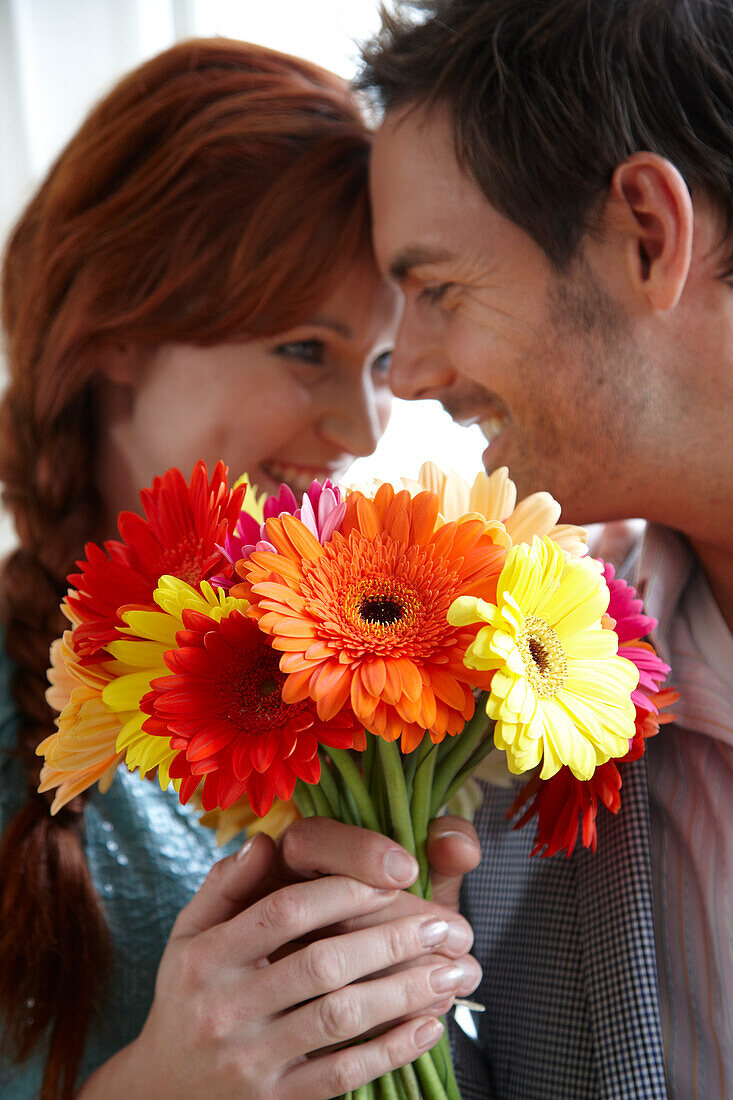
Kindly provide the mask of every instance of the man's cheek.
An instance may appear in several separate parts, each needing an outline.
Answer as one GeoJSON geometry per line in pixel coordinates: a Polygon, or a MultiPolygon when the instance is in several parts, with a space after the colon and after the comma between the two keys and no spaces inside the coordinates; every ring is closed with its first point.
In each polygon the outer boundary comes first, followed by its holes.
{"type": "Polygon", "coordinates": [[[504,307],[497,296],[487,291],[466,291],[454,312],[454,325],[459,331],[458,338],[464,340],[470,346],[482,348],[483,354],[521,356],[527,353],[534,345],[535,335],[534,329],[526,320],[504,307]]]}

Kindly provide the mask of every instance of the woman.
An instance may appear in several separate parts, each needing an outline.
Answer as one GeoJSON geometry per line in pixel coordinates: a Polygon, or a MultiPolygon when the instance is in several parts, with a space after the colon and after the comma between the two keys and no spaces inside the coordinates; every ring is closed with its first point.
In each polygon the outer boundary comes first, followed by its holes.
{"type": "MultiPolygon", "coordinates": [[[[0,734],[1,905],[0,1000],[13,1057],[0,1065],[2,1097],[66,1097],[98,1067],[83,1095],[270,1095],[328,1096],[344,1075],[344,1055],[304,1058],[332,1042],[318,996],[336,985],[304,985],[260,965],[274,949],[325,922],[384,909],[391,897],[343,879],[293,886],[272,895],[277,912],[315,904],[308,890],[326,890],[316,909],[328,918],[278,928],[253,905],[236,926],[251,955],[246,966],[222,931],[272,865],[272,845],[260,838],[241,861],[225,860],[187,906],[216,858],[212,840],[170,794],[122,773],[105,796],[80,797],[51,819],[46,798],[36,793],[40,761],[34,747],[54,728],[44,697],[49,643],[61,630],[58,607],[67,573],[87,540],[108,537],[120,508],[136,508],[137,490],[172,464],[188,473],[196,459],[223,460],[270,491],[283,479],[300,490],[317,474],[337,475],[354,454],[371,452],[389,413],[385,374],[395,315],[393,294],[379,279],[371,252],[366,191],[368,134],[343,82],[304,62],[241,43],[216,40],[181,43],[129,75],[96,108],[61,155],[10,237],[5,263],[3,313],[11,380],[3,406],[0,472],[20,540],[3,573],[5,652],[0,734]],[[210,1007],[234,1004],[234,989],[248,1007],[248,1027],[238,1029],[210,1007]],[[275,1021],[305,1000],[307,1005],[278,1047],[275,1021]],[[152,1012],[153,980],[165,947],[152,1012]]],[[[371,983],[424,1025],[405,1024],[365,1047],[361,1076],[413,1058],[437,1039],[428,966],[415,966],[397,991],[394,976],[371,983]]],[[[415,916],[355,934],[373,962],[369,969],[341,975],[337,985],[423,952],[415,916]]],[[[365,1002],[358,1033],[389,1018],[365,1002]]]]}

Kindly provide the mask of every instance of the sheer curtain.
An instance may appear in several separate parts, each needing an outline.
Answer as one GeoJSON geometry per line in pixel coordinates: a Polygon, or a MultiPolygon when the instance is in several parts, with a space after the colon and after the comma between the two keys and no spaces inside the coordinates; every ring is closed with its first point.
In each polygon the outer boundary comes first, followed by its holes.
{"type": "MultiPolygon", "coordinates": [[[[253,41],[300,55],[350,78],[356,71],[359,43],[379,26],[378,0],[185,0],[0,0],[0,241],[4,239],[19,210],[91,105],[126,71],[153,54],[185,37],[222,35],[253,41]]],[[[413,406],[396,401],[392,422],[375,455],[356,462],[351,476],[414,474],[427,456],[468,476],[480,467],[480,455],[485,444],[478,428],[459,429],[433,401],[413,406]]],[[[8,546],[12,535],[0,515],[0,551],[8,546]]]]}

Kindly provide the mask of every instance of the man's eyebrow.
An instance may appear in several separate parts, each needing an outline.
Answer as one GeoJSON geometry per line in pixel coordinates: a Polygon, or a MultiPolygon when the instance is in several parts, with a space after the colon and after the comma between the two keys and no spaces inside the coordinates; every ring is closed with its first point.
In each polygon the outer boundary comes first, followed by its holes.
{"type": "Polygon", "coordinates": [[[444,262],[455,258],[454,254],[445,249],[437,247],[415,246],[407,246],[393,261],[390,266],[390,276],[398,283],[402,282],[413,268],[422,265],[444,262]]]}
{"type": "Polygon", "coordinates": [[[318,316],[309,319],[305,324],[317,327],[322,327],[330,329],[346,340],[353,340],[353,330],[347,325],[340,321],[322,316],[318,316]]]}

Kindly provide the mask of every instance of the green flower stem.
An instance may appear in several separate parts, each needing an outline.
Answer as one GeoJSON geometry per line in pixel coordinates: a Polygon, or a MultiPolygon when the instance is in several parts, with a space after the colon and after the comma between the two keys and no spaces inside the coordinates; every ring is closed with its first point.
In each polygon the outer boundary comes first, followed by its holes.
{"type": "Polygon", "coordinates": [[[413,1063],[422,1088],[421,1096],[428,1100],[447,1100],[447,1095],[440,1078],[430,1052],[422,1055],[413,1063]]]}
{"type": "Polygon", "coordinates": [[[316,812],[311,792],[311,787],[302,780],[297,780],[293,795],[293,800],[300,815],[304,818],[315,816],[316,812]]]}
{"type": "Polygon", "coordinates": [[[431,810],[431,817],[435,816],[446,801],[446,794],[451,783],[464,766],[484,737],[488,737],[490,722],[483,709],[482,700],[480,700],[473,718],[467,724],[463,732],[453,739],[453,746],[436,768],[434,777],[431,810]]]}
{"type": "Polygon", "coordinates": [[[418,764],[419,751],[419,747],[408,754],[402,754],[403,767],[403,771],[408,800],[412,799],[413,786],[416,769],[418,764]]]}
{"type": "Polygon", "coordinates": [[[364,750],[361,754],[361,763],[362,767],[363,781],[367,791],[371,791],[372,787],[372,777],[375,760],[375,736],[365,731],[366,742],[366,746],[364,750]]]}
{"type": "Polygon", "coordinates": [[[397,1073],[404,1089],[407,1100],[423,1100],[419,1084],[412,1065],[407,1065],[400,1068],[397,1073]]]}
{"type": "Polygon", "coordinates": [[[439,765],[452,749],[455,743],[454,738],[450,736],[445,736],[438,746],[437,762],[439,765]]]}
{"type": "MultiPolygon", "coordinates": [[[[368,789],[356,764],[348,751],[330,748],[328,752],[334,766],[342,777],[344,784],[350,791],[357,805],[363,826],[377,832],[382,831],[368,789]]],[[[372,736],[367,733],[367,740],[372,736]]]]}
{"type": "Polygon", "coordinates": [[[323,754],[319,753],[321,765],[321,774],[317,785],[321,793],[327,801],[331,812],[329,815],[339,820],[344,820],[344,812],[346,808],[333,775],[323,754]]]}
{"type": "Polygon", "coordinates": [[[471,776],[477,767],[485,757],[496,750],[493,742],[493,738],[489,736],[482,742],[463,767],[454,778],[445,794],[443,805],[450,801],[471,776]]]}
{"type": "Polygon", "coordinates": [[[449,1100],[462,1100],[455,1076],[448,1034],[447,1021],[443,1018],[444,1030],[439,1042],[431,1049],[430,1054],[449,1100]]]}
{"type": "Polygon", "coordinates": [[[427,841],[428,829],[431,819],[431,797],[435,765],[437,757],[437,748],[426,734],[416,752],[417,758],[412,794],[412,820],[417,859],[420,865],[420,880],[422,896],[429,900],[431,895],[430,886],[430,871],[427,853],[427,841]]]}
{"type": "MultiPolygon", "coordinates": [[[[379,754],[389,805],[392,829],[392,837],[412,855],[416,857],[416,848],[412,822],[405,784],[400,751],[396,743],[379,738],[377,749],[379,754]]],[[[409,891],[420,896],[420,884],[419,879],[409,888],[409,891]]]]}
{"type": "Polygon", "coordinates": [[[367,1084],[356,1089],[353,1094],[354,1100],[369,1100],[370,1094],[370,1088],[367,1084]]]}
{"type": "Polygon", "coordinates": [[[338,819],[338,813],[332,810],[329,802],[321,788],[319,780],[319,784],[310,785],[309,790],[314,806],[316,815],[323,817],[338,819]]]}
{"type": "Polygon", "coordinates": [[[407,1094],[403,1085],[399,1072],[395,1071],[391,1075],[396,1089],[398,1100],[408,1100],[407,1094]]]}
{"type": "Polygon", "coordinates": [[[347,807],[351,823],[361,827],[363,823],[360,811],[357,803],[347,783],[337,769],[334,768],[334,777],[337,783],[338,789],[341,796],[347,807]]]}
{"type": "Polygon", "coordinates": [[[400,1100],[400,1095],[398,1091],[394,1075],[390,1072],[379,1078],[378,1084],[382,1100],[400,1100]]]}

